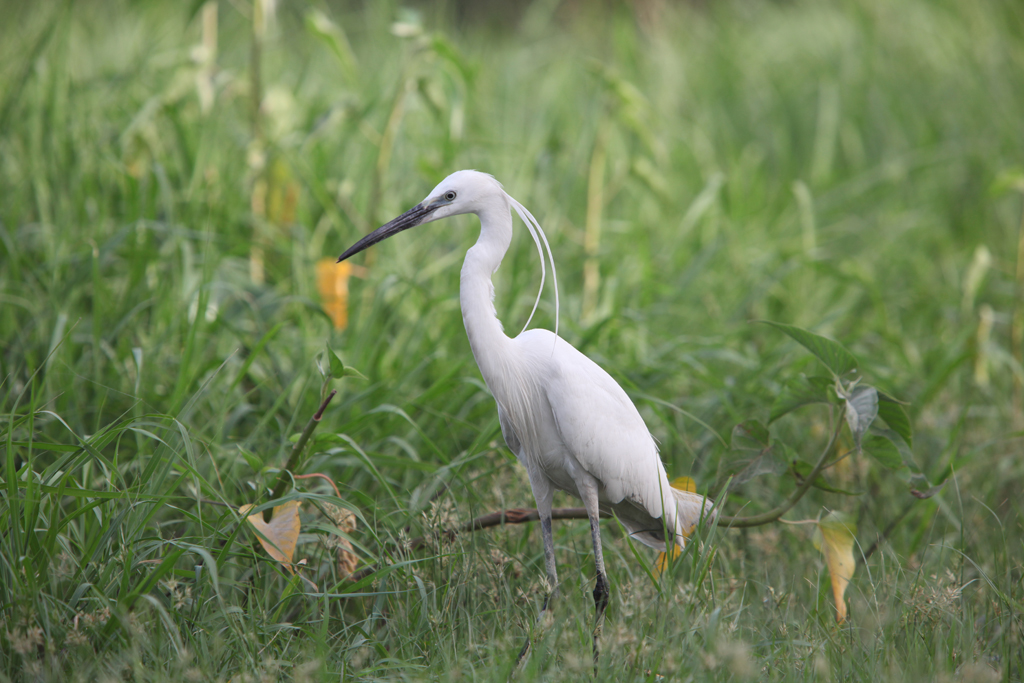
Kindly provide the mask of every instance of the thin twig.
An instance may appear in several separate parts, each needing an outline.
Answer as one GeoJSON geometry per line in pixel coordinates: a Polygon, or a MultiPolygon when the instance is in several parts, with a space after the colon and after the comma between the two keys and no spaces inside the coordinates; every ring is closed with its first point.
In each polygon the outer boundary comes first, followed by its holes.
{"type": "Polygon", "coordinates": [[[837,419],[835,428],[828,443],[815,466],[800,485],[786,501],[774,509],[762,514],[747,517],[723,516],[718,517],[720,526],[728,528],[741,528],[759,526],[776,521],[787,512],[803,497],[813,484],[818,475],[822,471],[841,430],[844,420],[837,419]]]}
{"type": "MultiPolygon", "coordinates": [[[[506,524],[520,524],[539,520],[539,514],[536,508],[514,508],[490,513],[477,517],[455,529],[448,529],[440,532],[435,536],[442,536],[450,539],[459,533],[472,532],[506,524]]],[[[552,519],[588,519],[587,508],[554,508],[552,512],[552,519]]],[[[358,581],[377,571],[378,565],[369,565],[347,577],[351,581],[358,581]]],[[[408,545],[408,551],[415,551],[426,545],[429,537],[425,536],[420,536],[411,540],[408,545]]],[[[601,518],[611,518],[609,513],[601,512],[601,518]]]]}
{"type": "Polygon", "coordinates": [[[336,394],[337,390],[332,390],[324,400],[317,411],[307,424],[299,439],[295,444],[285,467],[280,472],[276,484],[271,495],[271,499],[279,499],[284,492],[291,479],[288,473],[297,467],[299,458],[314,430],[321,419],[327,406],[336,394]]]}
{"type": "Polygon", "coordinates": [[[882,542],[886,541],[891,533],[895,530],[896,526],[904,519],[918,501],[914,500],[904,508],[904,510],[894,519],[890,523],[880,536],[879,535],[871,546],[866,550],[861,558],[858,558],[858,565],[866,563],[869,558],[876,552],[882,542]]]}
{"type": "MultiPolygon", "coordinates": [[[[843,420],[838,420],[828,443],[815,466],[797,489],[785,503],[764,514],[747,517],[720,516],[719,522],[722,527],[740,528],[763,525],[777,520],[797,503],[809,489],[818,475],[823,469],[841,430],[843,420]]],[[[444,530],[435,535],[451,539],[459,533],[471,532],[506,524],[520,524],[539,520],[539,514],[536,508],[512,508],[479,516],[457,528],[444,530]]],[[[557,508],[552,510],[552,519],[588,519],[587,509],[583,508],[557,508]]],[[[378,565],[373,564],[349,575],[348,579],[354,582],[364,579],[378,570],[378,565]]],[[[420,536],[413,539],[408,543],[407,550],[411,552],[419,549],[426,545],[430,537],[420,536]]],[[[602,511],[601,518],[611,518],[610,514],[602,511]]]]}

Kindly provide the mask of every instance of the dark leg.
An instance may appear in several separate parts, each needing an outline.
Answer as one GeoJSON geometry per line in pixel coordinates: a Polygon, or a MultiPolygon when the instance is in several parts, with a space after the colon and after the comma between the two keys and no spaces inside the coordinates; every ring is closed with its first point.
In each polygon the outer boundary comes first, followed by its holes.
{"type": "Polygon", "coordinates": [[[599,656],[599,639],[602,634],[605,611],[609,601],[610,589],[604,564],[599,519],[598,487],[596,479],[589,476],[577,481],[577,486],[587,511],[590,524],[594,553],[596,573],[596,582],[593,594],[595,602],[595,624],[593,634],[593,655],[596,677],[598,668],[599,656]]]}
{"type": "MultiPolygon", "coordinates": [[[[553,542],[551,509],[552,493],[550,487],[540,488],[531,478],[537,503],[542,533],[547,579],[547,588],[542,608],[537,622],[538,626],[542,627],[554,600],[558,594],[558,581],[553,542]]],[[[520,666],[529,652],[531,645],[531,640],[528,635],[526,640],[516,659],[516,668],[520,666]]]]}
{"type": "Polygon", "coordinates": [[[593,593],[596,613],[595,618],[595,625],[593,633],[593,653],[595,672],[595,677],[598,673],[599,651],[599,639],[603,629],[605,611],[609,601],[610,589],[604,567],[598,516],[593,513],[590,517],[591,532],[595,550],[596,581],[593,593]]]}

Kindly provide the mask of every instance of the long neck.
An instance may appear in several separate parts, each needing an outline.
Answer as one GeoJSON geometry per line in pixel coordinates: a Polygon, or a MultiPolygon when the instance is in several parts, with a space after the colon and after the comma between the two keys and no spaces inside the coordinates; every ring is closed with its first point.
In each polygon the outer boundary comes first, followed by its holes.
{"type": "Polygon", "coordinates": [[[497,269],[510,245],[512,233],[512,220],[509,208],[505,205],[490,207],[480,212],[481,232],[476,244],[467,252],[461,273],[460,300],[464,323],[473,353],[482,374],[493,394],[497,390],[496,382],[502,375],[500,365],[505,355],[502,350],[511,342],[504,332],[493,305],[494,291],[491,276],[497,269]]]}

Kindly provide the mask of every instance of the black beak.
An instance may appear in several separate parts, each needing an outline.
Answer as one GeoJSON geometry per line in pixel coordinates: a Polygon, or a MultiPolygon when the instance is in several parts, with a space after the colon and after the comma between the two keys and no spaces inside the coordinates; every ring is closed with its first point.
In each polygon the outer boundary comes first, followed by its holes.
{"type": "Polygon", "coordinates": [[[426,206],[421,203],[367,235],[347,250],[338,258],[339,263],[373,245],[398,233],[418,225],[438,207],[434,206],[426,206]]]}

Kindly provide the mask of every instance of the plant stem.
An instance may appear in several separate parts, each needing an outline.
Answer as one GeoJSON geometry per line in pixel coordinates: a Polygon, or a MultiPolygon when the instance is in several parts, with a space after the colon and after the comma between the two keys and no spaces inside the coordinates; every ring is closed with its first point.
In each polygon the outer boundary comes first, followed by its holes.
{"type": "MultiPolygon", "coordinates": [[[[448,529],[440,531],[437,535],[452,538],[458,533],[472,532],[504,524],[520,524],[539,520],[539,512],[534,508],[514,508],[494,512],[483,515],[463,524],[456,529],[448,529]]],[[[556,508],[552,509],[552,519],[589,519],[586,508],[556,508]]],[[[348,576],[349,581],[358,581],[377,571],[379,565],[370,565],[348,576]]],[[[427,544],[428,536],[420,536],[409,541],[408,551],[415,551],[427,544]]],[[[603,518],[611,518],[610,514],[603,512],[599,515],[603,518]]]]}
{"type": "Polygon", "coordinates": [[[810,488],[818,475],[824,468],[829,455],[837,439],[844,421],[837,418],[836,424],[829,441],[813,469],[790,497],[781,505],[770,511],[757,515],[746,517],[727,516],[723,515],[719,517],[719,524],[724,527],[741,528],[759,526],[776,521],[793,507],[806,493],[810,488]]]}
{"type": "Polygon", "coordinates": [[[337,392],[333,389],[323,401],[318,410],[309,421],[294,446],[286,465],[280,472],[275,486],[271,495],[271,499],[277,499],[283,494],[291,478],[288,473],[297,467],[299,458],[314,430],[321,419],[324,411],[337,392]]]}
{"type": "Polygon", "coordinates": [[[894,519],[890,523],[884,531],[878,536],[873,544],[863,553],[862,557],[857,558],[857,562],[858,566],[865,564],[878,548],[882,542],[886,541],[896,527],[908,514],[918,501],[914,500],[904,508],[904,510],[894,519]]]}
{"type": "MultiPolygon", "coordinates": [[[[814,480],[823,469],[841,430],[843,422],[840,418],[833,430],[829,441],[813,469],[787,501],[771,511],[758,515],[747,517],[721,516],[719,522],[721,526],[729,528],[740,528],[758,526],[774,522],[793,507],[806,493],[813,484],[814,480]]],[[[436,535],[452,538],[458,533],[472,532],[504,524],[520,524],[539,520],[538,510],[531,508],[512,508],[483,515],[463,524],[459,528],[443,530],[436,535]]],[[[586,508],[557,508],[552,510],[552,519],[588,519],[586,508]]],[[[379,565],[370,565],[348,576],[350,581],[359,581],[377,571],[379,565]]],[[[427,544],[428,536],[419,536],[410,541],[407,550],[415,551],[427,544]]],[[[610,514],[602,512],[601,518],[611,518],[610,514]]],[[[301,438],[296,445],[297,450],[303,442],[301,438]]],[[[307,431],[312,432],[311,428],[307,427],[307,431]]]]}

